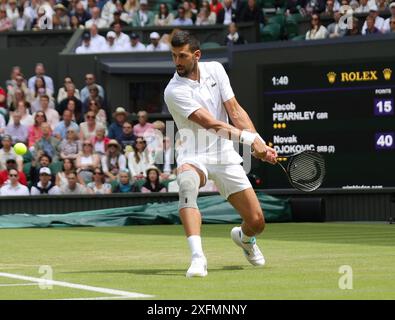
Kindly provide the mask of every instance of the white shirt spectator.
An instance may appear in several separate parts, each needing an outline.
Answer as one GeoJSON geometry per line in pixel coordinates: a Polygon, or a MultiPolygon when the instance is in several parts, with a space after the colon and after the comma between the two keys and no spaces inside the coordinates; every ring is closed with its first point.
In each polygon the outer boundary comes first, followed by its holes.
{"type": "Polygon", "coordinates": [[[114,41],[114,43],[115,44],[111,45],[107,42],[102,46],[100,51],[104,53],[113,52],[120,52],[125,51],[124,47],[117,45],[114,41]]]}
{"type": "Polygon", "coordinates": [[[63,185],[60,189],[61,194],[67,194],[65,195],[75,194],[79,194],[77,195],[84,194],[88,194],[88,192],[86,188],[82,185],[79,183],[77,183],[75,189],[71,190],[68,184],[63,185]]]}
{"type": "Polygon", "coordinates": [[[77,54],[89,54],[94,53],[99,51],[94,46],[93,48],[91,43],[89,46],[87,46],[83,44],[77,48],[75,52],[77,54]]]}
{"type": "Polygon", "coordinates": [[[106,40],[105,37],[98,34],[93,37],[92,35],[91,38],[91,46],[96,52],[101,50],[102,47],[106,44],[106,40]]]}
{"type": "Polygon", "coordinates": [[[146,51],[152,52],[155,51],[170,51],[170,49],[168,45],[164,43],[161,42],[160,41],[156,47],[152,44],[150,44],[146,47],[146,51]]]}
{"type": "MultiPolygon", "coordinates": [[[[50,90],[52,93],[56,91],[54,91],[54,86],[52,78],[46,75],[42,76],[44,77],[46,88],[50,90]]],[[[28,87],[33,93],[35,90],[34,84],[36,80],[36,76],[32,76],[28,81],[28,87]]]]}
{"type": "Polygon", "coordinates": [[[108,22],[104,18],[92,19],[94,18],[87,20],[85,24],[85,26],[88,30],[94,23],[98,28],[108,28],[109,26],[108,22]]]}
{"type": "Polygon", "coordinates": [[[145,45],[140,42],[139,42],[134,46],[133,47],[130,43],[129,45],[125,47],[125,50],[133,52],[142,52],[146,51],[146,49],[145,45]]]}
{"type": "Polygon", "coordinates": [[[184,26],[193,25],[193,23],[192,19],[188,18],[184,19],[177,18],[173,21],[172,25],[175,26],[184,26]]]}
{"type": "MultiPolygon", "coordinates": [[[[59,122],[59,115],[57,111],[53,109],[49,108],[48,107],[46,111],[42,111],[45,113],[47,120],[47,121],[50,125],[53,131],[59,122]]],[[[33,118],[35,118],[35,112],[33,115],[33,118]]]]}
{"type": "Polygon", "coordinates": [[[146,170],[153,165],[154,161],[152,157],[149,152],[143,151],[140,155],[140,161],[138,162],[136,161],[134,152],[130,152],[128,155],[128,166],[130,174],[133,177],[142,174],[146,177],[146,170]]]}
{"type": "Polygon", "coordinates": [[[110,22],[112,18],[113,20],[113,13],[118,10],[117,9],[116,6],[112,0],[110,0],[106,2],[102,9],[101,17],[106,20],[109,25],[110,22]]]}
{"type": "MultiPolygon", "coordinates": [[[[55,185],[48,191],[48,195],[57,195],[61,194],[61,192],[58,186],[55,185]]],[[[41,193],[39,189],[35,186],[32,186],[31,191],[31,195],[41,195],[41,193]]],[[[41,188],[42,186],[41,181],[37,183],[37,186],[41,188]]],[[[49,180],[48,185],[51,186],[52,184],[51,180],[50,182],[49,180]]]]}
{"type": "MultiPolygon", "coordinates": [[[[122,154],[120,154],[118,158],[114,158],[110,159],[110,163],[113,165],[114,165],[118,164],[119,168],[120,171],[126,169],[127,161],[126,157],[122,154]]],[[[104,173],[109,172],[109,170],[107,162],[107,155],[101,157],[101,161],[102,169],[104,173]]]]}
{"type": "Polygon", "coordinates": [[[124,48],[128,46],[130,42],[130,39],[128,35],[124,33],[121,32],[115,39],[115,41],[114,41],[117,46],[124,48]]]}
{"type": "Polygon", "coordinates": [[[310,30],[306,33],[306,40],[311,40],[326,39],[328,36],[328,32],[325,26],[321,25],[319,29],[317,31],[313,32],[310,30]]]}
{"type": "Polygon", "coordinates": [[[30,195],[29,190],[26,186],[18,182],[19,183],[15,186],[13,186],[9,183],[8,183],[4,185],[0,188],[0,195],[3,196],[28,196],[30,195]]]}

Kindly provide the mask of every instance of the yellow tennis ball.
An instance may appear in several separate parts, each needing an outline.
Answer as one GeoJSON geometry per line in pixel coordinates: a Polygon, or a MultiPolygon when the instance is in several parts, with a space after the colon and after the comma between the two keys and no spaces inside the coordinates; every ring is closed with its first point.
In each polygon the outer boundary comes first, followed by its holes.
{"type": "Polygon", "coordinates": [[[13,148],[14,148],[15,153],[18,155],[23,155],[27,152],[27,148],[25,144],[23,143],[16,143],[13,148]]]}

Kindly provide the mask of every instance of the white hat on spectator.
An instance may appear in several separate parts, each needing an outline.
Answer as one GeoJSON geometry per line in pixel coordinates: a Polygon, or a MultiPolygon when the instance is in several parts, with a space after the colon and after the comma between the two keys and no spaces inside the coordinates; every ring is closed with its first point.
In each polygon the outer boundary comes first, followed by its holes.
{"type": "Polygon", "coordinates": [[[392,2],[389,6],[389,8],[391,8],[395,7],[395,2],[392,2]]]}
{"type": "Polygon", "coordinates": [[[113,117],[115,117],[119,114],[125,114],[123,115],[127,116],[130,114],[122,107],[117,107],[114,113],[113,112],[113,117]]]}
{"type": "Polygon", "coordinates": [[[110,31],[106,34],[106,38],[111,38],[109,37],[116,38],[116,33],[114,31],[110,31]]]}
{"type": "Polygon", "coordinates": [[[153,33],[150,33],[150,39],[160,39],[160,37],[159,33],[155,32],[151,32],[153,33]]]}
{"type": "Polygon", "coordinates": [[[146,0],[140,0],[140,5],[144,4],[147,5],[148,5],[148,1],[146,0]]]}
{"type": "Polygon", "coordinates": [[[40,167],[39,173],[40,175],[43,174],[51,175],[51,170],[47,167],[42,167],[41,169],[40,167]]]}
{"type": "Polygon", "coordinates": [[[369,7],[369,11],[378,11],[378,8],[376,4],[374,4],[369,7]]]}

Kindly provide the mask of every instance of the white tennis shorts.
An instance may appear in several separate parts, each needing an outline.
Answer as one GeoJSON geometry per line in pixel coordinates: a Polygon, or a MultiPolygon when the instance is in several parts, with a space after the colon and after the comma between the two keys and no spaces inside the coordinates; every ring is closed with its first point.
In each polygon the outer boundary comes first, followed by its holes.
{"type": "Polygon", "coordinates": [[[243,168],[240,164],[204,164],[198,161],[192,160],[188,160],[178,165],[180,166],[183,164],[189,164],[193,165],[204,172],[206,180],[210,179],[214,181],[217,187],[220,194],[227,199],[231,195],[249,188],[253,188],[243,168]]]}

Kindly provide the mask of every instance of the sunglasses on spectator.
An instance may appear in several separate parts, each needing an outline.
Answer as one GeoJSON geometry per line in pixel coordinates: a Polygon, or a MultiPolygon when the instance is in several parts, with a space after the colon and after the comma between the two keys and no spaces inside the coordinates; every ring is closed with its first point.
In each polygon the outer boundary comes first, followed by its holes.
{"type": "Polygon", "coordinates": [[[18,177],[18,175],[16,174],[9,174],[9,177],[18,177]]]}
{"type": "Polygon", "coordinates": [[[91,146],[92,148],[92,144],[88,143],[84,143],[83,146],[91,146]]]}
{"type": "Polygon", "coordinates": [[[95,116],[87,116],[87,119],[95,119],[95,116]]]}

